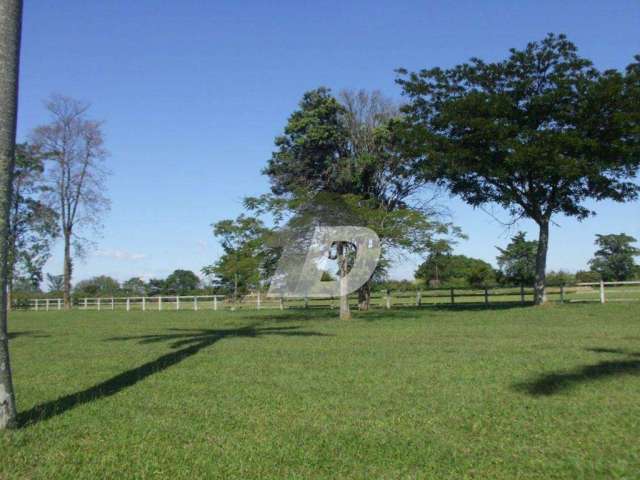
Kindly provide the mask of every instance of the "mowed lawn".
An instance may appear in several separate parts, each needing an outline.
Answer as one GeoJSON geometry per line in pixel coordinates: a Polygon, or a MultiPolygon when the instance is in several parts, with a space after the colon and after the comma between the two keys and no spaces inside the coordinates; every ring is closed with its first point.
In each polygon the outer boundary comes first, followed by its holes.
{"type": "Polygon", "coordinates": [[[11,347],[21,429],[0,434],[0,478],[44,479],[63,478],[301,478],[491,478],[638,478],[640,474],[640,304],[591,304],[542,307],[382,310],[356,315],[352,322],[338,322],[336,311],[186,312],[13,312],[10,317],[11,347]]]}

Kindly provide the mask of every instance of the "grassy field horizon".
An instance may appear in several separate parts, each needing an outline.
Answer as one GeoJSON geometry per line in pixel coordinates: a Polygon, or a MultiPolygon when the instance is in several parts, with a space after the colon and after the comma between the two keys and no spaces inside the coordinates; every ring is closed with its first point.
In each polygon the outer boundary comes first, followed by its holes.
{"type": "Polygon", "coordinates": [[[640,470],[640,452],[636,445],[640,430],[640,304],[576,304],[526,308],[514,305],[438,307],[356,313],[353,321],[340,323],[334,310],[111,312],[12,312],[10,319],[11,349],[21,428],[0,434],[0,478],[484,478],[635,478],[640,470]]]}

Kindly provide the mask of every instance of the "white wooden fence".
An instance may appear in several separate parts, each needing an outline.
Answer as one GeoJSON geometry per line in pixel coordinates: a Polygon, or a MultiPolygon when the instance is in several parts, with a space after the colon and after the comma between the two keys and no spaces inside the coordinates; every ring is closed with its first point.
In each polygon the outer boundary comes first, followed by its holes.
{"type": "MultiPolygon", "coordinates": [[[[278,298],[268,297],[263,293],[257,292],[242,297],[235,301],[232,296],[216,295],[184,296],[124,297],[108,297],[82,298],[74,300],[73,308],[83,310],[130,311],[215,310],[242,310],[300,308],[338,308],[338,298],[321,299],[305,298],[278,298]]],[[[411,291],[377,292],[372,295],[370,304],[372,308],[386,308],[415,307],[441,305],[515,303],[525,304],[533,300],[533,289],[521,287],[513,288],[443,288],[411,291]]],[[[547,287],[547,294],[550,301],[565,302],[604,302],[640,301],[640,281],[628,281],[626,282],[611,282],[581,283],[573,287],[547,287]]],[[[61,298],[30,299],[26,309],[39,311],[62,310],[64,306],[61,298]]],[[[357,295],[352,295],[348,298],[353,306],[357,306],[357,295]]]]}
{"type": "Polygon", "coordinates": [[[625,286],[633,287],[634,286],[640,286],[640,281],[613,281],[609,282],[599,281],[601,282],[581,283],[576,284],[581,287],[598,287],[599,295],[599,301],[603,304],[609,301],[627,301],[634,300],[629,298],[629,293],[634,294],[639,294],[640,290],[637,288],[624,289],[625,286]],[[609,298],[607,298],[607,287],[615,287],[609,289],[609,298]]]}

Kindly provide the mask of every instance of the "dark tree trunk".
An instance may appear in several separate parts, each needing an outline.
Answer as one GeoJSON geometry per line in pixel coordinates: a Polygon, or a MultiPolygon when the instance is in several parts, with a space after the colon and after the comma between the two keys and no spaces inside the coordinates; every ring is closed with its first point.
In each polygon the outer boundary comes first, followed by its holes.
{"type": "Polygon", "coordinates": [[[545,218],[539,223],[539,231],[538,246],[536,254],[536,268],[534,286],[534,303],[537,305],[545,304],[547,300],[545,288],[546,268],[547,257],[549,238],[549,219],[545,218]]]}
{"type": "Polygon", "coordinates": [[[347,283],[348,263],[348,259],[346,249],[346,242],[337,242],[337,257],[339,265],[340,299],[340,320],[351,320],[351,315],[348,298],[348,287],[347,283]]]}
{"type": "Polygon", "coordinates": [[[71,233],[69,230],[65,230],[64,235],[64,254],[63,287],[63,301],[65,309],[71,309],[71,283],[72,269],[71,246],[70,244],[71,240],[71,233]]]}
{"type": "Polygon", "coordinates": [[[7,322],[8,264],[8,240],[9,214],[12,195],[11,192],[13,180],[17,110],[19,57],[22,13],[22,0],[1,0],[0,5],[0,291],[1,304],[0,309],[0,429],[15,427],[17,418],[10,362],[7,322]]]}
{"type": "Polygon", "coordinates": [[[358,290],[358,306],[359,310],[364,311],[368,311],[370,306],[371,290],[371,278],[358,290]]]}

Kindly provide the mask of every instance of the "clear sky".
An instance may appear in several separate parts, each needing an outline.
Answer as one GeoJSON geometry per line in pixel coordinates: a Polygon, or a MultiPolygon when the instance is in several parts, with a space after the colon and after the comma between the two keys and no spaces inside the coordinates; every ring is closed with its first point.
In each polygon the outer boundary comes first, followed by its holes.
{"type": "MultiPolygon", "coordinates": [[[[92,116],[104,120],[111,175],[107,189],[113,204],[94,252],[75,268],[75,280],[98,274],[109,274],[122,280],[134,275],[165,276],[177,267],[198,270],[215,259],[220,250],[210,228],[211,222],[239,215],[244,195],[265,193],[269,185],[260,172],[272,150],[274,136],[280,133],[304,91],[317,87],[378,89],[400,100],[400,90],[394,83],[394,68],[448,67],[476,56],[491,60],[504,57],[509,47],[523,47],[527,41],[543,38],[547,32],[565,33],[598,68],[624,68],[640,50],[640,4],[639,0],[519,1],[279,1],[25,0],[19,117],[19,141],[34,127],[47,119],[41,102],[53,91],[92,102],[92,116]]],[[[640,204],[601,203],[598,217],[581,222],[559,217],[551,232],[549,268],[583,269],[593,252],[594,234],[627,232],[640,239],[640,204]]],[[[495,262],[496,246],[506,244],[510,232],[484,212],[471,209],[455,199],[446,199],[456,221],[471,238],[458,246],[458,252],[495,262]]],[[[61,273],[62,244],[57,244],[46,271],[61,273]]],[[[411,260],[394,271],[395,277],[409,276],[418,260],[411,260]]],[[[524,221],[517,227],[535,233],[532,223],[524,221]]]]}

